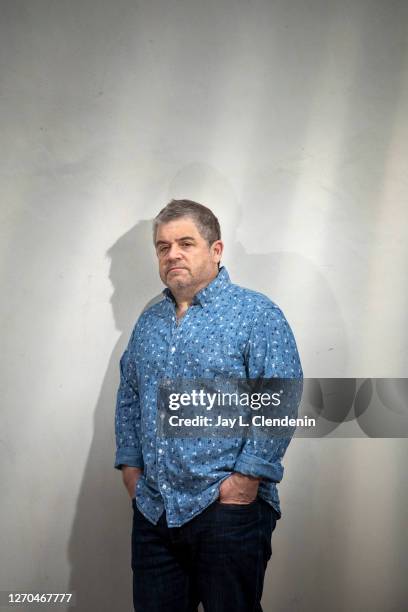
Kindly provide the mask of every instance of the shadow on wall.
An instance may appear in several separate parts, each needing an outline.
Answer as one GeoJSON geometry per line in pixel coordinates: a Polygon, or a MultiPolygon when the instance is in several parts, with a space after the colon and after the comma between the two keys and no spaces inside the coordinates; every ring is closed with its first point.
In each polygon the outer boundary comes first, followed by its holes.
{"type": "Polygon", "coordinates": [[[117,388],[119,381],[119,360],[125,349],[135,320],[151,297],[161,291],[161,283],[156,268],[152,244],[151,221],[141,221],[119,239],[107,252],[111,259],[110,278],[114,289],[111,299],[111,303],[116,326],[122,333],[113,350],[103,382],[94,415],[94,433],[85,468],[77,504],[74,522],[69,544],[69,558],[71,569],[69,589],[76,592],[78,612],[132,610],[132,588],[130,562],[131,557],[130,540],[132,521],[132,510],[130,498],[122,484],[121,473],[113,468],[115,447],[114,432],[114,414],[117,388]]]}
{"type": "MultiPolygon", "coordinates": [[[[122,333],[112,352],[96,407],[94,421],[94,433],[81,485],[69,546],[71,573],[68,590],[76,593],[78,612],[107,612],[132,609],[131,549],[130,540],[132,521],[131,502],[122,484],[120,473],[113,468],[115,447],[114,434],[114,416],[116,393],[119,380],[119,360],[126,346],[136,319],[153,295],[159,296],[162,288],[158,275],[151,235],[151,221],[140,221],[117,241],[107,252],[111,259],[110,277],[114,290],[111,300],[116,326],[122,333]]],[[[231,234],[227,242],[228,260],[225,264],[233,282],[266,293],[285,310],[285,303],[297,304],[302,311],[302,291],[312,291],[308,298],[308,330],[318,326],[321,331],[318,338],[326,336],[325,343],[329,346],[332,342],[330,336],[334,331],[339,351],[344,350],[345,344],[343,326],[334,297],[319,271],[307,260],[295,253],[274,253],[259,255],[249,255],[241,244],[234,240],[238,224],[232,222],[223,235],[231,234]]],[[[306,325],[304,317],[294,327],[306,325]]],[[[311,338],[308,354],[315,349],[311,338]]],[[[201,201],[193,190],[190,197],[201,201]]],[[[302,359],[303,347],[297,338],[302,359]]],[[[340,354],[340,361],[345,360],[345,354],[340,354]]],[[[294,324],[293,317],[288,317],[290,324],[294,324]]],[[[303,366],[307,371],[307,363],[303,360],[303,366]]],[[[171,197],[182,197],[179,193],[171,197]]],[[[313,497],[309,490],[309,500],[313,497]]]]}

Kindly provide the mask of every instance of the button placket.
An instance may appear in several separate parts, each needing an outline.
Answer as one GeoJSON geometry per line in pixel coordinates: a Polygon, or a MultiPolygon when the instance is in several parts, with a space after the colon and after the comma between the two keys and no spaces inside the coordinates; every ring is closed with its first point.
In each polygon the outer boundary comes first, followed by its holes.
{"type": "MultiPolygon", "coordinates": [[[[162,438],[158,438],[156,433],[156,455],[157,475],[158,487],[161,494],[168,518],[171,519],[173,514],[172,511],[173,506],[170,495],[171,488],[166,480],[165,460],[166,452],[166,442],[162,438]]],[[[165,374],[166,378],[171,378],[177,373],[174,360],[182,337],[183,328],[185,327],[185,322],[191,315],[191,306],[187,311],[178,324],[174,306],[173,304],[172,313],[171,332],[167,356],[167,363],[165,369],[165,374]]]]}
{"type": "MultiPolygon", "coordinates": [[[[166,511],[166,513],[171,517],[170,501],[166,494],[170,488],[166,481],[165,472],[165,441],[161,438],[158,437],[156,432],[156,454],[157,476],[159,490],[162,496],[166,511]]],[[[171,329],[171,333],[168,351],[167,362],[165,370],[165,374],[167,378],[171,378],[173,376],[175,368],[173,359],[176,352],[180,336],[182,325],[189,313],[187,311],[179,325],[177,325],[177,320],[174,305],[173,307],[171,329]]]]}

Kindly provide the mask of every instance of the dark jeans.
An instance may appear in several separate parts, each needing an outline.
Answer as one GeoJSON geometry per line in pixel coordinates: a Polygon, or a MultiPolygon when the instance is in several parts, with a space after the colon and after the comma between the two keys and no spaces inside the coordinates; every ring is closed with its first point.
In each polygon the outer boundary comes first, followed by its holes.
{"type": "Polygon", "coordinates": [[[202,602],[206,612],[262,612],[261,601],[265,569],[272,553],[271,538],[278,516],[274,509],[258,497],[254,502],[247,505],[222,504],[217,501],[186,524],[177,528],[168,528],[164,513],[156,526],[151,524],[137,508],[133,499],[132,559],[134,608],[136,612],[197,612],[198,603],[202,602]]]}

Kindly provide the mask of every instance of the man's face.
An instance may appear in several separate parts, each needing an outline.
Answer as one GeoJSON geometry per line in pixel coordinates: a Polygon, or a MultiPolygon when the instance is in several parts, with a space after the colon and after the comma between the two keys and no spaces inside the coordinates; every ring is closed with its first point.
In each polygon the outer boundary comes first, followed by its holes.
{"type": "Polygon", "coordinates": [[[192,219],[184,217],[158,226],[155,241],[156,251],[159,263],[159,272],[162,282],[173,292],[182,292],[195,293],[201,288],[207,285],[218,273],[218,263],[221,258],[223,245],[221,241],[216,241],[210,247],[206,240],[202,237],[192,219]]]}

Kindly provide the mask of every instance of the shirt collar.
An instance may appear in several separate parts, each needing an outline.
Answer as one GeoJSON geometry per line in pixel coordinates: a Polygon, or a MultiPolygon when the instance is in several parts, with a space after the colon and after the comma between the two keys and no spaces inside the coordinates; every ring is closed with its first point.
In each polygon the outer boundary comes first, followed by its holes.
{"type": "MultiPolygon", "coordinates": [[[[230,283],[230,278],[226,269],[223,265],[219,271],[217,276],[205,287],[196,293],[191,304],[200,304],[202,307],[209,303],[221,293],[230,283]]],[[[166,298],[175,302],[175,299],[169,288],[165,288],[162,293],[166,298]]]]}

